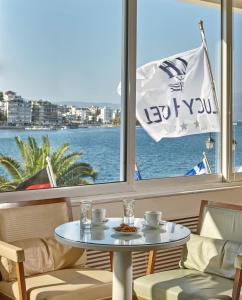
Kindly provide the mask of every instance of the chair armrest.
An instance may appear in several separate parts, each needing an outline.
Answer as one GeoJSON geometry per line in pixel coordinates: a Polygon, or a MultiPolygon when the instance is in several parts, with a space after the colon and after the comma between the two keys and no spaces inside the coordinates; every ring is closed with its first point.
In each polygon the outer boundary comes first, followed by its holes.
{"type": "Polygon", "coordinates": [[[23,249],[7,243],[2,241],[0,241],[0,256],[2,256],[13,261],[14,262],[22,262],[25,260],[24,251],[23,249]]]}
{"type": "Polygon", "coordinates": [[[234,266],[237,270],[238,269],[242,270],[242,254],[241,254],[237,256],[235,260],[234,266]]]}

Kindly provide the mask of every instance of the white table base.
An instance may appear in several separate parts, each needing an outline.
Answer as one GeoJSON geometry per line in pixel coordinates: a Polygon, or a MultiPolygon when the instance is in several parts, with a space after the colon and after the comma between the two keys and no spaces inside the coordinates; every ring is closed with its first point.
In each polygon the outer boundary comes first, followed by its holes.
{"type": "Polygon", "coordinates": [[[115,300],[132,300],[132,252],[114,252],[113,255],[113,284],[112,299],[115,300]]]}

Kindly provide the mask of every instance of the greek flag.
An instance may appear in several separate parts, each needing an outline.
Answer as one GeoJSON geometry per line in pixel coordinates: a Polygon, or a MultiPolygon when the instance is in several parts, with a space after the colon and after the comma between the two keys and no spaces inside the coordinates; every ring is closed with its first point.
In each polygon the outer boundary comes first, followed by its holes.
{"type": "Polygon", "coordinates": [[[137,181],[142,180],[141,174],[138,167],[136,163],[135,164],[135,177],[137,181]]]}
{"type": "Polygon", "coordinates": [[[209,174],[209,173],[205,159],[204,159],[200,162],[185,174],[185,176],[191,176],[198,175],[209,174]]]}

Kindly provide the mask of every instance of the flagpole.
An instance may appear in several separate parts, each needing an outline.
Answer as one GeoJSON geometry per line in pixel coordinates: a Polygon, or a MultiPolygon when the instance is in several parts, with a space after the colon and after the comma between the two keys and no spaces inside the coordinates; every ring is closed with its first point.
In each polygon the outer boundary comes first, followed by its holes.
{"type": "MultiPolygon", "coordinates": [[[[204,24],[202,20],[201,19],[199,23],[200,34],[201,32],[201,37],[207,60],[208,67],[209,73],[210,78],[212,87],[213,95],[215,99],[216,107],[218,111],[218,113],[220,112],[219,110],[218,99],[216,90],[215,81],[213,76],[211,64],[208,52],[208,49],[206,37],[204,28],[204,24]]],[[[219,115],[220,117],[220,114],[219,115]]]]}
{"type": "Polygon", "coordinates": [[[46,157],[47,166],[47,170],[49,174],[49,176],[52,182],[50,183],[52,183],[53,187],[57,187],[55,176],[52,168],[51,162],[49,157],[46,157]]]}
{"type": "Polygon", "coordinates": [[[207,168],[210,175],[212,173],[211,169],[207,156],[205,152],[203,152],[203,157],[207,166],[207,168]]]}

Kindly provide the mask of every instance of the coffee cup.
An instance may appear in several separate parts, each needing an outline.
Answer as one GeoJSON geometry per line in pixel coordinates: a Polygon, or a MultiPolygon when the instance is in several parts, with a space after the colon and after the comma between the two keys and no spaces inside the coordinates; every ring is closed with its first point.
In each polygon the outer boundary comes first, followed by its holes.
{"type": "Polygon", "coordinates": [[[106,219],[106,209],[102,208],[96,208],[92,209],[92,223],[95,224],[103,223],[106,219]]]}
{"type": "Polygon", "coordinates": [[[146,211],[144,215],[145,225],[149,226],[150,227],[156,228],[159,227],[162,216],[162,212],[160,211],[146,211]]]}

